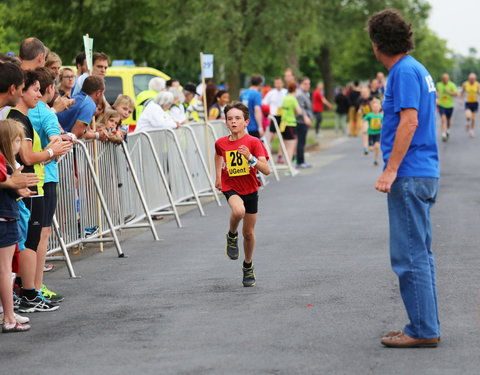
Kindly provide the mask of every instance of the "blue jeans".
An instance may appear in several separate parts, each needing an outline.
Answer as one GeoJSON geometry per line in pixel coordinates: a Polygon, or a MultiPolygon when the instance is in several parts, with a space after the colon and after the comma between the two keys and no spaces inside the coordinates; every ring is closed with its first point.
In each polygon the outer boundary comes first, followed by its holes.
{"type": "Polygon", "coordinates": [[[399,278],[400,291],[410,322],[404,327],[404,332],[413,338],[422,339],[436,338],[440,336],[440,324],[438,318],[434,257],[431,249],[432,233],[430,217],[430,209],[435,202],[438,189],[438,178],[399,177],[394,182],[388,195],[388,206],[390,229],[390,252],[392,268],[399,278]]]}

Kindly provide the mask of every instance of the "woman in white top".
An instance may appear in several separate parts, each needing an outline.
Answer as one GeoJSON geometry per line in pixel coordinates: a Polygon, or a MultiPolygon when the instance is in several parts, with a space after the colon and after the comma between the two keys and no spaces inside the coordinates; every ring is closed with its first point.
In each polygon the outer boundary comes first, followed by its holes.
{"type": "Polygon", "coordinates": [[[173,94],[174,100],[173,104],[169,111],[170,115],[175,121],[181,125],[185,123],[187,119],[185,112],[185,108],[183,104],[185,100],[185,96],[182,90],[177,87],[172,87],[168,90],[173,94]]]}
{"type": "Polygon", "coordinates": [[[148,131],[160,129],[177,128],[178,124],[170,115],[167,111],[169,110],[173,103],[174,99],[173,94],[167,91],[161,91],[144,109],[138,120],[135,128],[135,132],[142,131],[148,131]]]}

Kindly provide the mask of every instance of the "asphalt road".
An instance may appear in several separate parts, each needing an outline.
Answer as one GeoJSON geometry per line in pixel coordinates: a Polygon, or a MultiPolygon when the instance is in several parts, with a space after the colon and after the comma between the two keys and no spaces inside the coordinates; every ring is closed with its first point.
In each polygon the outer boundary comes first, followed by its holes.
{"type": "Polygon", "coordinates": [[[194,210],[183,217],[184,228],[177,229],[174,222],[159,224],[158,231],[163,241],[153,242],[148,231],[122,243],[127,259],[116,258],[114,249],[77,261],[74,266],[81,279],[68,279],[64,268],[46,275],[47,286],[66,295],[66,300],[57,312],[31,314],[33,330],[23,334],[0,335],[0,374],[348,374],[478,374],[480,366],[480,272],[480,220],[479,216],[480,198],[479,138],[469,139],[464,131],[462,112],[457,109],[451,140],[446,144],[440,144],[442,176],[438,202],[433,211],[434,235],[433,243],[437,258],[440,316],[443,328],[441,345],[435,349],[386,349],[378,342],[383,332],[403,327],[406,316],[399,294],[397,281],[389,265],[386,196],[372,189],[381,169],[373,166],[371,156],[363,156],[359,139],[342,139],[335,147],[307,158],[315,167],[293,178],[285,177],[261,191],[257,236],[256,269],[257,287],[245,289],[241,283],[241,261],[229,261],[224,254],[228,215],[227,206],[207,205],[204,219],[194,210]]]}

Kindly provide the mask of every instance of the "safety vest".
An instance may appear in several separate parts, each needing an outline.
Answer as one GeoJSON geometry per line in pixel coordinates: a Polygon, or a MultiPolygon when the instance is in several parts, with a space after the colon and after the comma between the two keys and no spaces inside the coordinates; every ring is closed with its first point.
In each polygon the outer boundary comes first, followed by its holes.
{"type": "Polygon", "coordinates": [[[134,120],[138,120],[146,105],[148,104],[149,100],[150,100],[157,96],[158,94],[159,93],[154,90],[147,90],[140,92],[136,99],[135,104],[136,109],[135,110],[133,117],[134,120]]]}

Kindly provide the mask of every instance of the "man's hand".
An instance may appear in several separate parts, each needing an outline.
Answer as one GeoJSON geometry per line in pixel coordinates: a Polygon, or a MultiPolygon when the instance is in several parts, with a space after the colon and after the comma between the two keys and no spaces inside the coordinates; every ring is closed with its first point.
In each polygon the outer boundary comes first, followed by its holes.
{"type": "Polygon", "coordinates": [[[72,145],[70,142],[64,142],[60,139],[55,139],[55,140],[49,143],[46,148],[50,148],[53,152],[55,157],[57,157],[65,154],[71,149],[72,145]]]}
{"type": "Polygon", "coordinates": [[[391,189],[391,187],[396,178],[398,172],[389,170],[388,166],[377,181],[375,187],[375,189],[381,192],[386,193],[390,193],[391,189]]]}
{"type": "Polygon", "coordinates": [[[14,171],[11,176],[10,175],[6,182],[8,187],[14,189],[22,189],[27,187],[36,185],[39,181],[38,176],[34,173],[21,173],[24,167],[25,166],[21,166],[21,167],[14,171]]]}
{"type": "Polygon", "coordinates": [[[305,115],[304,116],[304,122],[307,127],[310,127],[311,125],[311,120],[309,116],[305,115]]]}
{"type": "Polygon", "coordinates": [[[69,98],[58,96],[53,105],[53,108],[57,114],[58,113],[64,111],[72,106],[75,101],[74,99],[67,99],[69,98]]]}

